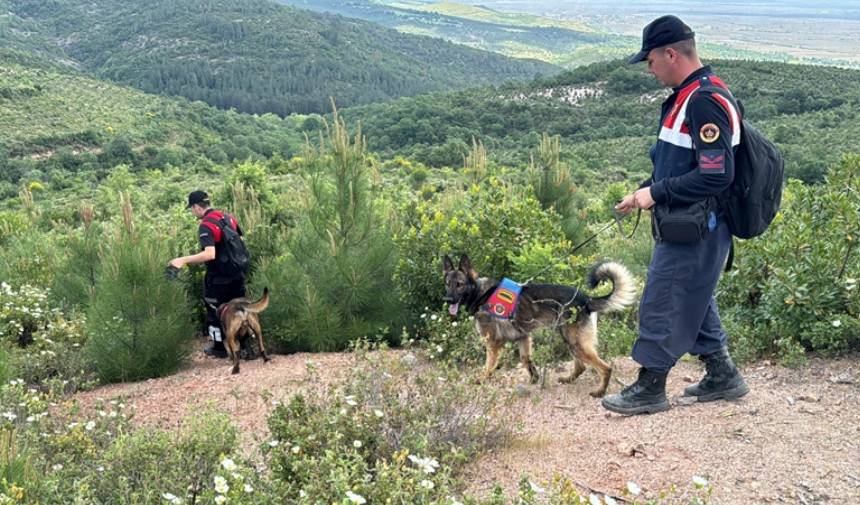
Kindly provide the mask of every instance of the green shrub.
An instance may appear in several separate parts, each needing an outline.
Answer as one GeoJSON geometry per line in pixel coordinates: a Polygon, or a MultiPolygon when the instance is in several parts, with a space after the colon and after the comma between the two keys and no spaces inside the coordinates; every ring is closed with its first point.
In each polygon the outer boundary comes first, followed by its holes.
{"type": "Polygon", "coordinates": [[[29,284],[36,286],[50,286],[57,267],[56,261],[59,252],[54,235],[41,232],[33,225],[27,229],[26,233],[22,233],[13,240],[9,240],[0,247],[0,278],[5,282],[16,285],[29,284]]]}
{"type": "Polygon", "coordinates": [[[457,262],[459,253],[468,253],[480,275],[498,278],[505,276],[523,283],[534,275],[536,282],[573,282],[583,271],[581,258],[567,255],[570,245],[559,226],[558,216],[551,210],[542,210],[540,204],[531,196],[491,176],[486,180],[463,191],[453,189],[431,201],[409,201],[401,207],[402,218],[405,222],[405,230],[394,236],[400,252],[396,275],[412,315],[417,318],[424,307],[439,308],[444,290],[442,276],[442,254],[453,253],[457,262]]]}
{"type": "Polygon", "coordinates": [[[153,429],[139,429],[130,434],[117,437],[99,459],[99,463],[103,468],[98,479],[91,480],[90,487],[92,495],[100,503],[162,503],[164,492],[182,497],[202,495],[212,488],[222,454],[231,454],[236,446],[237,430],[231,425],[229,416],[211,411],[205,411],[187,419],[179,433],[153,429]]]}
{"type": "Polygon", "coordinates": [[[790,362],[798,362],[806,351],[820,351],[830,354],[839,354],[860,348],[860,297],[857,293],[860,276],[860,212],[860,156],[847,156],[841,164],[831,168],[824,185],[810,186],[791,180],[785,191],[783,205],[774,222],[763,237],[738,243],[734,270],[725,275],[718,298],[731,331],[736,354],[746,357],[773,354],[790,362]]]}
{"type": "Polygon", "coordinates": [[[94,221],[94,212],[91,206],[82,206],[79,212],[80,220],[83,225],[68,232],[62,245],[65,252],[64,257],[57,262],[59,266],[53,276],[52,289],[52,299],[59,303],[64,310],[83,309],[87,306],[93,294],[97,280],[100,274],[99,250],[103,237],[103,226],[99,223],[94,221]]]}
{"type": "Polygon", "coordinates": [[[332,389],[326,394],[311,394],[293,397],[289,403],[279,405],[268,420],[273,439],[268,445],[270,466],[285,501],[301,503],[340,503],[354,495],[360,496],[369,503],[439,503],[448,499],[455,484],[454,475],[474,455],[497,446],[505,440],[510,421],[500,422],[492,415],[500,404],[495,394],[487,390],[475,391],[474,386],[466,386],[457,374],[443,367],[425,365],[413,355],[388,356],[384,353],[375,353],[362,359],[341,389],[332,389]]]}
{"type": "Polygon", "coordinates": [[[161,236],[135,228],[130,203],[125,199],[123,206],[124,223],[106,241],[101,260],[101,274],[97,282],[94,297],[87,313],[87,331],[90,336],[87,347],[101,379],[106,382],[136,380],[167,375],[175,371],[187,354],[189,341],[194,335],[194,327],[191,320],[192,311],[187,302],[184,290],[180,284],[167,281],[164,276],[164,269],[169,258],[167,241],[161,236]]]}

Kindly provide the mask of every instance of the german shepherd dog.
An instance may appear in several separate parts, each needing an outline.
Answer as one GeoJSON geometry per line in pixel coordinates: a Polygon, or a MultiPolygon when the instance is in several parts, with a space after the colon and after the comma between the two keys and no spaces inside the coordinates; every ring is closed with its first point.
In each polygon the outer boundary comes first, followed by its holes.
{"type": "Polygon", "coordinates": [[[269,301],[269,291],[265,287],[262,296],[258,301],[253,302],[246,298],[236,298],[219,306],[217,310],[218,317],[220,318],[225,335],[225,345],[233,363],[232,374],[238,374],[240,370],[239,360],[240,342],[248,338],[252,332],[257,338],[261,354],[265,362],[269,361],[263,342],[263,337],[258,314],[267,308],[269,301]]]}
{"type": "Polygon", "coordinates": [[[631,274],[624,266],[613,262],[599,263],[591,268],[588,279],[589,288],[593,289],[601,280],[610,279],[613,285],[612,293],[601,297],[591,297],[574,287],[550,284],[527,284],[522,286],[516,311],[511,319],[498,318],[483,307],[499,283],[486,278],[480,278],[465,253],[460,259],[459,267],[455,269],[451,258],[446,255],[442,260],[446,292],[444,300],[450,304],[449,312],[453,317],[457,314],[461,305],[471,314],[475,315],[477,331],[482,338],[486,349],[486,363],[481,379],[488,379],[496,368],[505,342],[516,342],[519,346],[519,356],[522,364],[528,370],[532,384],[539,380],[539,374],[531,359],[532,345],[531,331],[543,327],[557,329],[575,357],[574,371],[559,382],[569,383],[579,377],[589,364],[600,374],[600,386],[589,394],[598,398],[605,394],[611,376],[611,366],[599,357],[596,350],[598,313],[620,310],[632,304],[635,299],[635,287],[631,274]]]}

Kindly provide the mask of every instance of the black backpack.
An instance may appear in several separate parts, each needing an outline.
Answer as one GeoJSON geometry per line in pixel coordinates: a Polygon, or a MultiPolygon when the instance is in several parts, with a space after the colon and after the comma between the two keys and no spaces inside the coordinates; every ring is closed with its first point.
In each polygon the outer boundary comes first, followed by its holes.
{"type": "MultiPolygon", "coordinates": [[[[761,235],[768,227],[773,220],[780,206],[782,195],[784,171],[784,159],[774,144],[746,120],[742,119],[740,143],[734,157],[735,173],[733,182],[724,192],[717,196],[718,203],[723,212],[731,234],[739,238],[746,239],[761,235]]],[[[696,92],[716,92],[733,102],[739,114],[743,115],[742,105],[725,89],[717,86],[702,86],[696,92]]]]}
{"type": "Polygon", "coordinates": [[[211,216],[208,220],[220,227],[221,233],[220,247],[216,260],[220,263],[220,272],[247,275],[250,265],[250,255],[240,235],[230,224],[230,216],[224,213],[219,220],[211,216]]]}

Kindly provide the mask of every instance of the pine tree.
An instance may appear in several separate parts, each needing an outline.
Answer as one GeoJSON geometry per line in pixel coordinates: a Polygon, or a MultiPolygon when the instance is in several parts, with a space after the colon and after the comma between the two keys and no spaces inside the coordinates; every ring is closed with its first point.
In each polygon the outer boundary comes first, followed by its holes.
{"type": "Polygon", "coordinates": [[[189,340],[194,334],[190,308],[182,284],[167,281],[163,276],[164,268],[169,257],[163,230],[149,231],[136,229],[130,198],[121,194],[122,222],[106,241],[101,253],[101,270],[87,315],[88,335],[87,350],[95,363],[100,378],[105,382],[137,380],[167,375],[175,371],[187,353],[189,340]]]}
{"type": "Polygon", "coordinates": [[[354,138],[350,139],[345,123],[335,111],[332,122],[320,136],[319,150],[306,144],[302,177],[307,189],[301,217],[290,237],[288,259],[265,266],[261,276],[267,284],[283,291],[272,296],[284,297],[286,310],[278,316],[274,310],[270,316],[287,336],[287,346],[292,349],[319,350],[337,350],[345,348],[351,340],[385,333],[402,319],[402,308],[393,280],[396,256],[383,209],[379,201],[359,128],[354,138]]]}
{"type": "Polygon", "coordinates": [[[537,159],[532,155],[529,170],[529,177],[537,198],[543,209],[553,208],[562,218],[562,229],[568,239],[575,243],[580,239],[580,235],[584,232],[585,217],[582,209],[585,203],[578,193],[577,188],[572,179],[569,167],[560,162],[560,141],[558,136],[551,137],[544,132],[538,152],[537,159]]]}

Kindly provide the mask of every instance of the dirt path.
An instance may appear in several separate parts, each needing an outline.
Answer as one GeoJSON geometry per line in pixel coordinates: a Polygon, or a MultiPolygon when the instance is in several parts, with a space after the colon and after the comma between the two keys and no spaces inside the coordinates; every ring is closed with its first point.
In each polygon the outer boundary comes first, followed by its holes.
{"type": "MultiPolygon", "coordinates": [[[[609,414],[586,392],[595,386],[596,376],[587,374],[571,386],[553,384],[546,389],[520,386],[525,374],[520,370],[502,371],[494,381],[501,388],[520,391],[516,407],[525,423],[509,448],[485,455],[466,469],[471,492],[485,494],[497,481],[512,492],[523,474],[544,486],[556,473],[569,478],[581,486],[618,496],[630,480],[649,494],[672,486],[689,487],[693,475],[706,476],[715,487],[713,504],[775,503],[860,503],[860,368],[856,359],[845,358],[838,360],[813,360],[801,369],[787,369],[764,362],[743,369],[752,392],[740,401],[682,405],[679,398],[672,398],[673,410],[658,415],[627,417],[609,414]]],[[[170,377],[137,383],[105,386],[77,396],[85,405],[96,398],[110,399],[121,395],[135,410],[135,424],[169,428],[211,402],[230,413],[243,434],[244,445],[250,449],[267,438],[266,419],[274,400],[285,398],[308,385],[307,361],[311,359],[323,380],[312,388],[336,379],[355,363],[349,354],[298,354],[274,357],[271,363],[243,362],[240,376],[230,376],[227,362],[197,356],[187,368],[170,377]]],[[[669,377],[668,390],[675,396],[702,374],[698,364],[682,361],[669,377]]],[[[632,383],[637,366],[628,359],[617,359],[615,378],[632,383]]],[[[616,392],[621,386],[614,380],[610,390],[616,392]]]]}

